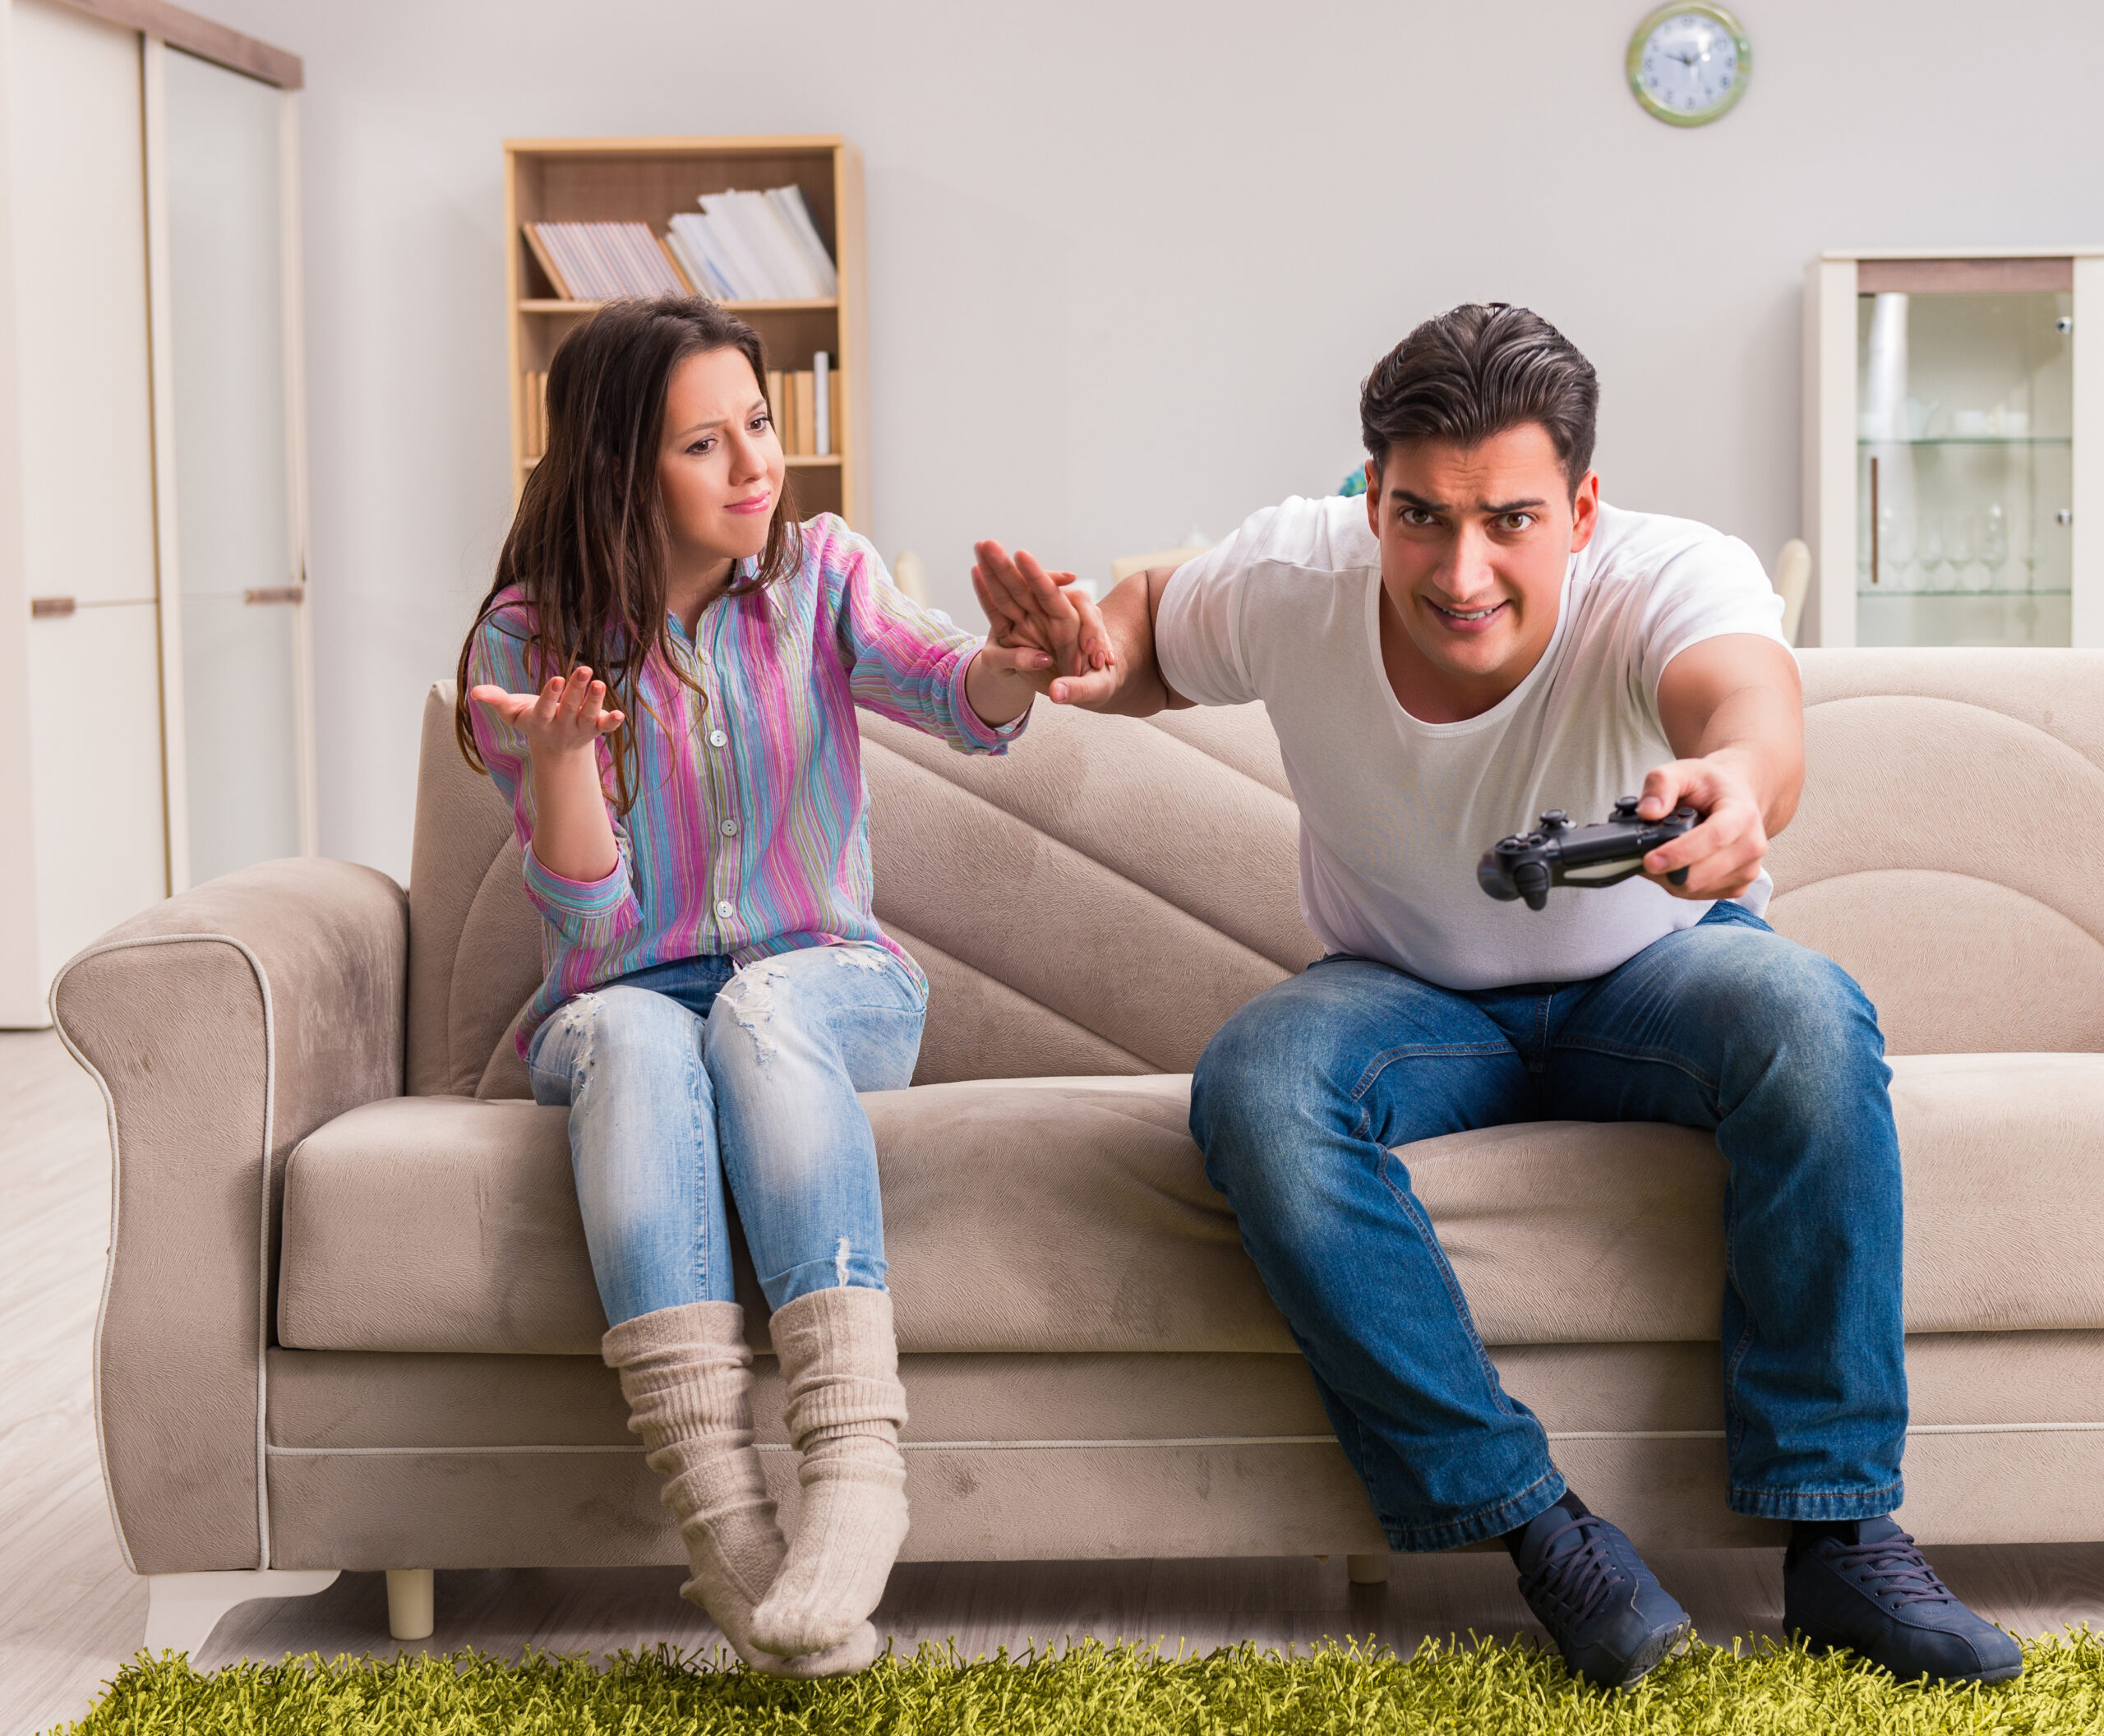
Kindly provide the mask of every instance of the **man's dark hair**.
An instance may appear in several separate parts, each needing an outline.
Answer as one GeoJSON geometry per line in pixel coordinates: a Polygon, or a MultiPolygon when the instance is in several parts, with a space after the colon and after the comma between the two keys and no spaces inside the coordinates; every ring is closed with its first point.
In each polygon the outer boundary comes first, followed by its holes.
{"type": "Polygon", "coordinates": [[[1585,357],[1549,323],[1530,310],[1503,303],[1465,304],[1421,323],[1378,362],[1362,386],[1360,409],[1363,443],[1377,469],[1397,442],[1432,438],[1470,446],[1529,422],[1541,424],[1549,435],[1573,494],[1590,467],[1594,443],[1599,395],[1596,373],[1585,357]]]}

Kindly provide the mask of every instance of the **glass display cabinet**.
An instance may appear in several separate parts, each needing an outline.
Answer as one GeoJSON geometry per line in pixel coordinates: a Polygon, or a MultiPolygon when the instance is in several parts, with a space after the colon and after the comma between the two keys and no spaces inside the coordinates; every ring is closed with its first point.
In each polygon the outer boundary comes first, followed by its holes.
{"type": "Polygon", "coordinates": [[[1826,253],[1810,268],[1806,307],[1806,539],[1814,550],[1816,590],[1803,641],[1831,646],[2104,646],[2104,247],[1984,254],[1826,253]]]}

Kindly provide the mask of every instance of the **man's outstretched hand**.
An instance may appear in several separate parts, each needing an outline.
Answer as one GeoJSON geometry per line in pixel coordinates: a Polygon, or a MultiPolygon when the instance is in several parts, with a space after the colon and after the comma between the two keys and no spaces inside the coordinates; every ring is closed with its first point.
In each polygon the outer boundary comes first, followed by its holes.
{"type": "Polygon", "coordinates": [[[994,643],[1006,647],[1034,647],[1052,658],[1052,676],[1045,690],[1056,704],[1087,704],[1105,701],[1117,691],[1120,676],[1114,646],[1094,601],[1074,586],[1073,573],[1050,573],[1025,550],[1011,556],[1001,544],[990,539],[975,544],[974,589],[989,621],[994,643]]]}
{"type": "Polygon", "coordinates": [[[1730,899],[1745,892],[1758,878],[1769,844],[1761,806],[1748,778],[1724,756],[1677,760],[1649,772],[1636,812],[1646,821],[1659,820],[1685,805],[1703,814],[1702,823],[1645,856],[1643,870],[1674,896],[1696,900],[1730,899]],[[1683,867],[1688,870],[1686,883],[1677,885],[1665,880],[1667,874],[1683,867]]]}

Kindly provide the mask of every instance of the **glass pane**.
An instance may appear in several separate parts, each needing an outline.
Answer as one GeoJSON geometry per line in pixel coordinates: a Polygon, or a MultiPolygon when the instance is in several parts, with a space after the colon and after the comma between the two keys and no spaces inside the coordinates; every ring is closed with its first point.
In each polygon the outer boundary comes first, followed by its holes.
{"type": "Polygon", "coordinates": [[[274,88],[172,49],[166,60],[166,144],[179,580],[181,603],[191,880],[199,882],[256,861],[298,853],[301,845],[292,604],[244,602],[247,593],[279,591],[296,582],[289,524],[280,245],[280,94],[274,88]]]}
{"type": "Polygon", "coordinates": [[[2042,291],[2001,293],[1880,293],[1858,298],[1858,643],[1866,645],[2069,645],[2070,639],[2072,396],[2070,293],[2042,291]]]}

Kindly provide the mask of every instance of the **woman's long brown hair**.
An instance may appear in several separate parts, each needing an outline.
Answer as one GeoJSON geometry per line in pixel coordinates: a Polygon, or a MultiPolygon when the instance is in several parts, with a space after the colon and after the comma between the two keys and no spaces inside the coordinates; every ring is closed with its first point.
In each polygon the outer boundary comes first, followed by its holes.
{"type": "MultiPolygon", "coordinates": [[[[476,639],[505,591],[516,586],[533,622],[528,663],[536,687],[582,663],[607,683],[609,706],[625,714],[611,741],[616,809],[625,813],[635,799],[641,673],[653,653],[683,682],[667,626],[668,533],[657,475],[669,382],[677,365],[695,353],[736,348],[750,361],[758,388],[766,381],[765,352],[756,332],[742,320],[703,298],[668,298],[608,302],[562,339],[547,373],[547,453],[529,473],[491,587],[459,654],[455,710],[456,740],[470,767],[487,771],[470,724],[469,664],[476,639]]],[[[797,510],[786,476],[755,573],[732,583],[728,595],[750,594],[793,572],[802,558],[797,510]]]]}

